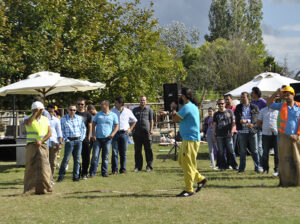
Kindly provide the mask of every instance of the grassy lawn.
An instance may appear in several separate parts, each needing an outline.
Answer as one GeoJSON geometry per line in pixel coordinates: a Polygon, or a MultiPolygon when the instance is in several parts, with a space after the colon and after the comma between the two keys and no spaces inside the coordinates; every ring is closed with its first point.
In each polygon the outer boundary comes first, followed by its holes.
{"type": "MultiPolygon", "coordinates": [[[[62,183],[55,183],[53,194],[43,195],[22,196],[24,168],[18,168],[15,163],[0,162],[0,196],[1,200],[0,223],[162,223],[166,224],[175,223],[300,223],[300,188],[278,188],[278,178],[274,178],[270,175],[256,174],[253,170],[253,162],[249,156],[247,162],[247,171],[239,176],[236,171],[229,170],[224,172],[214,171],[209,166],[207,145],[201,145],[198,157],[198,168],[209,180],[207,186],[194,197],[184,198],[175,198],[174,195],[181,192],[184,186],[183,174],[177,162],[172,159],[165,159],[168,152],[160,152],[159,149],[169,149],[165,147],[153,146],[154,156],[154,171],[149,173],[144,172],[132,173],[134,166],[133,146],[129,145],[127,167],[129,172],[125,174],[103,178],[98,174],[95,178],[73,183],[71,179],[72,161],[70,161],[67,175],[62,183]]],[[[271,165],[270,172],[273,168],[273,157],[270,157],[271,165]]]]}

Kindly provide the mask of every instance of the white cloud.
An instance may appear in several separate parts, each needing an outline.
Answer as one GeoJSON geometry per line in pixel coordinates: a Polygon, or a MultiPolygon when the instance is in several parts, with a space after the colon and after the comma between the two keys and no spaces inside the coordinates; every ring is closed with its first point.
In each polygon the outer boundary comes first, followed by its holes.
{"type": "Polygon", "coordinates": [[[300,31],[300,24],[295,24],[297,25],[287,25],[280,28],[280,30],[289,31],[300,31]]]}
{"type": "Polygon", "coordinates": [[[269,35],[263,35],[264,42],[266,45],[266,47],[270,54],[276,58],[274,59],[282,65],[284,63],[284,59],[286,56],[288,65],[289,70],[296,72],[300,70],[300,37],[284,37],[269,35]]]}

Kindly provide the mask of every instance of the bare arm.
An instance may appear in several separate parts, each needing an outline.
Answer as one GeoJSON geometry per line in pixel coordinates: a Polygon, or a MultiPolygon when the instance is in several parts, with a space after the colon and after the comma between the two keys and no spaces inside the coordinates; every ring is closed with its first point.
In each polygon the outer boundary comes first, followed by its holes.
{"type": "Polygon", "coordinates": [[[87,137],[89,138],[87,138],[89,142],[91,137],[92,131],[92,123],[89,123],[88,126],[89,130],[88,135],[87,137]]]}
{"type": "Polygon", "coordinates": [[[153,132],[154,120],[150,120],[150,134],[152,135],[153,132]]]}
{"type": "Polygon", "coordinates": [[[129,133],[132,132],[132,131],[134,128],[136,124],[136,122],[131,122],[130,124],[130,128],[125,132],[129,133]]]}
{"type": "Polygon", "coordinates": [[[258,120],[257,125],[261,130],[262,128],[262,120],[258,120]]]}
{"type": "Polygon", "coordinates": [[[280,88],[275,92],[273,93],[271,97],[269,97],[266,103],[267,106],[270,106],[273,102],[275,98],[279,93],[280,95],[282,91],[280,88]]]}
{"type": "Polygon", "coordinates": [[[31,126],[32,123],[35,118],[36,120],[37,112],[38,114],[38,109],[35,109],[32,114],[32,116],[24,121],[25,125],[27,126],[31,126]]]}
{"type": "Polygon", "coordinates": [[[116,124],[113,131],[109,137],[108,136],[109,139],[113,138],[113,137],[117,132],[119,128],[119,124],[116,124]]]}
{"type": "Polygon", "coordinates": [[[181,119],[180,115],[179,117],[178,115],[175,110],[174,112],[173,110],[172,115],[172,120],[174,123],[178,123],[181,119]]]}
{"type": "Polygon", "coordinates": [[[94,121],[92,124],[92,131],[93,141],[96,141],[96,136],[95,132],[96,128],[96,124],[94,121]]]}

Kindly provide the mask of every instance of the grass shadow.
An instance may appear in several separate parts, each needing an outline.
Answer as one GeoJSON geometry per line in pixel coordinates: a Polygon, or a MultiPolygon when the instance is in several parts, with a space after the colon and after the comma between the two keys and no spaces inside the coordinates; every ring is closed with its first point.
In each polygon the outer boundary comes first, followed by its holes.
{"type": "Polygon", "coordinates": [[[15,164],[10,164],[8,165],[0,165],[0,173],[6,173],[10,172],[11,169],[19,168],[21,167],[15,164]]]}

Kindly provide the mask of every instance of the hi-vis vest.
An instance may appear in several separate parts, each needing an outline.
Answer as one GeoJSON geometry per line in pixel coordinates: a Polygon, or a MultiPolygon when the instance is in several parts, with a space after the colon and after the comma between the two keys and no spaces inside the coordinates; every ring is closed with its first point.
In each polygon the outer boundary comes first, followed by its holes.
{"type": "MultiPolygon", "coordinates": [[[[279,132],[284,134],[287,123],[288,117],[288,108],[287,103],[284,103],[281,108],[280,113],[280,126],[278,130],[279,130],[279,132]]],[[[299,134],[300,136],[300,125],[298,125],[298,129],[296,134],[299,134]]],[[[295,102],[295,103],[300,109],[300,104],[299,102],[295,102]]],[[[300,122],[300,119],[299,120],[300,122]]]]}
{"type": "MultiPolygon", "coordinates": [[[[41,116],[39,123],[35,118],[33,121],[31,125],[32,126],[25,126],[26,130],[26,142],[28,143],[32,142],[36,142],[36,139],[40,141],[47,135],[48,131],[48,126],[49,122],[47,117],[43,116],[41,116]]],[[[27,116],[30,118],[32,115],[27,116]]]]}

